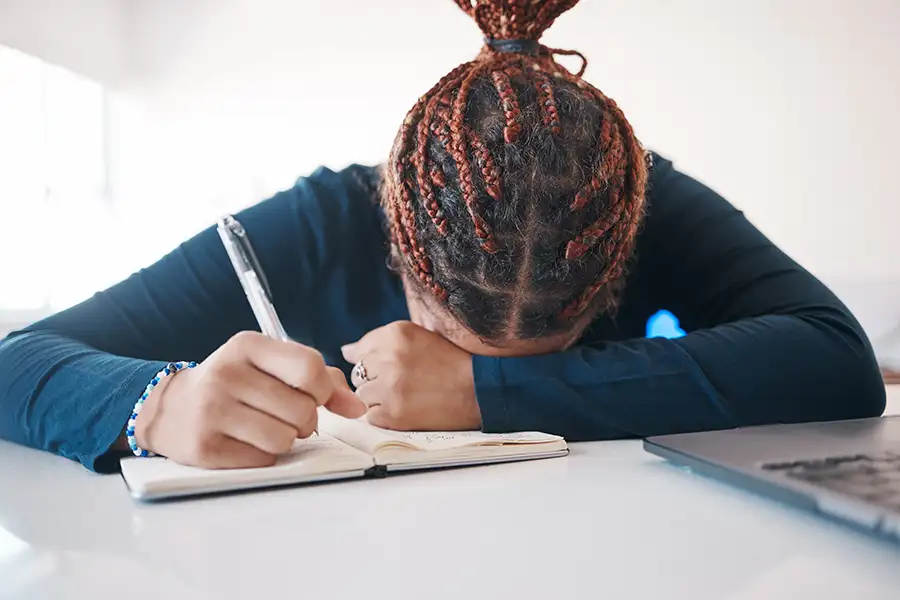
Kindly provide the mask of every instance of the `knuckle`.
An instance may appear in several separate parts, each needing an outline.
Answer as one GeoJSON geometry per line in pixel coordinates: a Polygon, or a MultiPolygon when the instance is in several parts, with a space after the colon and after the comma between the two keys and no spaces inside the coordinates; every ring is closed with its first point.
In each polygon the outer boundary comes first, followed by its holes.
{"type": "Polygon", "coordinates": [[[205,371],[206,377],[208,381],[214,384],[226,384],[235,379],[238,369],[234,362],[226,360],[215,360],[206,365],[205,371]]]}
{"type": "Polygon", "coordinates": [[[277,462],[278,456],[273,454],[269,454],[261,451],[260,453],[253,455],[248,462],[248,466],[253,467],[268,467],[272,466],[277,462]]]}
{"type": "MultiPolygon", "coordinates": [[[[293,425],[296,431],[297,436],[304,438],[310,436],[315,430],[317,426],[317,414],[315,409],[309,410],[304,410],[299,413],[293,425]]],[[[308,403],[304,402],[304,406],[308,403]]]]}
{"type": "Polygon", "coordinates": [[[406,392],[408,385],[396,368],[392,368],[383,378],[382,384],[385,388],[385,392],[391,399],[395,403],[401,404],[405,403],[406,397],[404,394],[406,392]]]}
{"type": "Polygon", "coordinates": [[[312,373],[317,373],[320,371],[325,371],[327,366],[323,354],[316,349],[304,346],[300,355],[305,367],[312,373]]]}
{"type": "Polygon", "coordinates": [[[202,410],[212,410],[219,404],[222,397],[222,391],[227,389],[227,379],[216,377],[209,378],[204,384],[195,391],[194,402],[197,407],[202,410]]]}
{"type": "Polygon", "coordinates": [[[213,460],[217,454],[218,448],[218,436],[214,435],[211,430],[206,430],[200,432],[194,439],[192,452],[197,462],[206,465],[212,464],[213,460]]]}
{"type": "Polygon", "coordinates": [[[413,397],[414,393],[413,385],[407,378],[398,378],[391,382],[391,393],[397,398],[401,400],[404,405],[408,404],[407,399],[413,397]]]}
{"type": "MultiPolygon", "coordinates": [[[[306,439],[312,436],[315,431],[315,425],[308,425],[304,424],[297,429],[295,435],[293,439],[302,439],[306,439]]],[[[292,440],[291,444],[293,444],[293,440],[292,440]]]]}
{"type": "Polygon", "coordinates": [[[194,397],[193,401],[188,409],[190,418],[194,420],[197,428],[201,430],[214,420],[221,416],[220,410],[213,394],[204,391],[194,397]]]}
{"type": "Polygon", "coordinates": [[[256,344],[258,337],[262,335],[258,332],[248,330],[239,332],[232,336],[227,343],[228,346],[239,353],[244,353],[248,351],[250,347],[256,344]]]}
{"type": "Polygon", "coordinates": [[[391,362],[396,366],[405,365],[414,356],[415,352],[412,346],[412,339],[404,340],[395,347],[391,355],[391,362]]]}
{"type": "Polygon", "coordinates": [[[368,417],[368,421],[373,426],[385,429],[393,429],[393,425],[392,420],[388,414],[383,411],[378,412],[378,413],[368,417]]]}
{"type": "Polygon", "coordinates": [[[417,327],[412,323],[408,321],[399,321],[392,324],[391,329],[394,336],[402,341],[409,341],[414,335],[417,327]]]}
{"type": "Polygon", "coordinates": [[[206,394],[201,405],[203,410],[200,417],[207,428],[212,429],[217,429],[227,420],[229,412],[232,408],[232,404],[212,394],[206,394]]]}
{"type": "Polygon", "coordinates": [[[338,386],[347,383],[347,379],[342,370],[336,367],[330,366],[326,366],[326,373],[330,381],[334,386],[338,386]]]}
{"type": "Polygon", "coordinates": [[[400,421],[404,419],[408,412],[406,403],[401,400],[396,400],[383,405],[386,413],[393,421],[400,421]]]}
{"type": "Polygon", "coordinates": [[[294,387],[304,390],[312,399],[317,404],[322,404],[330,397],[334,390],[335,386],[335,382],[329,374],[323,359],[315,359],[308,363],[298,372],[297,381],[294,387]]]}
{"type": "Polygon", "coordinates": [[[274,454],[283,454],[289,451],[292,447],[297,436],[295,431],[290,428],[285,428],[285,430],[277,435],[272,439],[272,443],[271,452],[274,454]]]}
{"type": "Polygon", "coordinates": [[[289,416],[289,423],[295,430],[299,431],[308,425],[314,417],[316,406],[314,402],[304,395],[298,397],[298,395],[293,395],[285,402],[289,402],[287,411],[289,416]]]}

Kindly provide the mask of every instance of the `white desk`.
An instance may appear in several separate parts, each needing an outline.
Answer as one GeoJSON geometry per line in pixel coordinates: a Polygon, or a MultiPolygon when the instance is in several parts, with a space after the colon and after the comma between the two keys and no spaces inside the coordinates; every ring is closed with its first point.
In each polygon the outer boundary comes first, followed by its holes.
{"type": "MultiPolygon", "coordinates": [[[[375,599],[562,598],[816,599],[836,598],[895,599],[900,597],[900,549],[813,516],[685,472],[643,452],[638,441],[575,445],[569,458],[325,485],[156,505],[134,504],[118,476],[94,476],[79,466],[50,455],[0,443],[0,598],[117,600],[331,598],[375,599]]],[[[900,413],[900,390],[892,390],[892,413],[900,413]]]]}

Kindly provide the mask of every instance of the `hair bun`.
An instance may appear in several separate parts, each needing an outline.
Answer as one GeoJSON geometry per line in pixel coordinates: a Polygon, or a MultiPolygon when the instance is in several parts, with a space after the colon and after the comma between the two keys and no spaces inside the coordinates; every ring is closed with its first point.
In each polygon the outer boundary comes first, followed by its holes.
{"type": "Polygon", "coordinates": [[[487,39],[496,40],[539,40],[543,34],[559,16],[577,4],[579,0],[454,0],[459,7],[474,19],[487,39]]]}

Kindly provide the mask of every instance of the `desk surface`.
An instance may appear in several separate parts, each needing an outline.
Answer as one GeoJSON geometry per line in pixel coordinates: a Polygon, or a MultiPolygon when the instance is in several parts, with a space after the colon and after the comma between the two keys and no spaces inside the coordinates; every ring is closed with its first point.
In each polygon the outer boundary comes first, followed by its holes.
{"type": "MultiPolygon", "coordinates": [[[[0,599],[89,598],[93,600],[279,598],[535,598],[631,598],[750,599],[897,598],[900,591],[900,549],[796,510],[683,471],[643,452],[638,441],[576,444],[569,458],[298,488],[155,505],[134,504],[119,477],[93,475],[66,460],[0,442],[0,599]]],[[[891,413],[900,413],[900,388],[891,390],[891,413]]]]}

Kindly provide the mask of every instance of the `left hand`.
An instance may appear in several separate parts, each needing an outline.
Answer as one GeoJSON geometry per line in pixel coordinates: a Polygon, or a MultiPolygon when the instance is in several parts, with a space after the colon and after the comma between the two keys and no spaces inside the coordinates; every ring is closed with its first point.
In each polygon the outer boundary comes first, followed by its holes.
{"type": "Polygon", "coordinates": [[[472,368],[472,355],[441,336],[408,321],[395,322],[370,332],[357,342],[343,347],[342,352],[345,359],[352,364],[362,361],[370,379],[358,388],[357,395],[370,407],[366,417],[372,425],[393,430],[428,430],[432,431],[475,430],[481,428],[481,415],[476,398],[472,368]]]}

